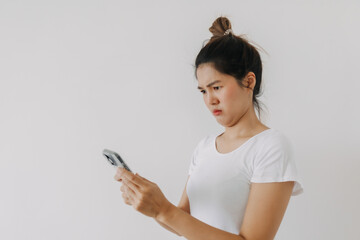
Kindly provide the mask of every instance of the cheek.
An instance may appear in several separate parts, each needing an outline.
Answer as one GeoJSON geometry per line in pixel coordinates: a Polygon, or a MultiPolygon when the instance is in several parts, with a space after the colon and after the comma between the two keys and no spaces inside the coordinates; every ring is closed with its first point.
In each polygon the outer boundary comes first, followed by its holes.
{"type": "Polygon", "coordinates": [[[223,100],[228,103],[234,102],[237,102],[239,97],[239,91],[237,89],[230,87],[230,89],[229,87],[225,93],[224,91],[223,100]]]}
{"type": "Polygon", "coordinates": [[[230,106],[230,108],[234,108],[239,109],[239,106],[241,109],[241,106],[245,105],[247,100],[246,101],[245,94],[238,89],[236,88],[230,88],[225,94],[224,92],[223,101],[225,104],[230,106]]]}

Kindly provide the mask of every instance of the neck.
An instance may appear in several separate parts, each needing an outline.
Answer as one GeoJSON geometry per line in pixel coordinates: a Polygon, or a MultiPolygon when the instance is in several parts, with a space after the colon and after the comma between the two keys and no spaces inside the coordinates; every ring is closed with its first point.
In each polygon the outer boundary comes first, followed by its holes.
{"type": "Polygon", "coordinates": [[[254,107],[249,107],[248,111],[244,113],[244,114],[238,121],[238,122],[231,126],[225,126],[225,130],[223,134],[222,135],[229,139],[233,139],[246,138],[250,137],[264,130],[268,129],[268,127],[261,123],[261,122],[258,118],[255,113],[254,107]]]}

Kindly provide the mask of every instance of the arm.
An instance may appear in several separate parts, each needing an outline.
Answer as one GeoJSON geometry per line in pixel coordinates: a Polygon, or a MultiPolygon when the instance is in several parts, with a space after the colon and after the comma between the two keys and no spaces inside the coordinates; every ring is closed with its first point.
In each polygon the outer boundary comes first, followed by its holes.
{"type": "Polygon", "coordinates": [[[176,232],[171,228],[169,227],[165,224],[156,219],[155,219],[160,225],[169,231],[174,233],[178,235],[178,236],[182,236],[176,232]]]}
{"type": "Polygon", "coordinates": [[[247,205],[239,236],[213,227],[193,217],[170,203],[165,211],[159,214],[156,218],[159,222],[165,224],[184,237],[189,240],[201,240],[205,239],[210,240],[268,240],[273,239],[280,225],[289,201],[294,184],[294,182],[279,182],[274,183],[252,183],[247,205]]]}
{"type": "Polygon", "coordinates": [[[240,236],[215,228],[193,217],[189,214],[183,211],[175,206],[170,204],[167,209],[166,213],[158,215],[156,219],[160,222],[164,223],[178,233],[179,236],[183,236],[189,240],[238,240],[246,240],[240,236]]]}
{"type": "Polygon", "coordinates": [[[188,213],[175,206],[169,202],[156,184],[142,177],[138,174],[134,174],[122,168],[118,168],[117,173],[114,178],[119,181],[123,182],[121,189],[125,203],[134,207],[134,209],[145,215],[153,218],[168,226],[180,235],[190,240],[269,240],[273,239],[281,222],[289,201],[292,191],[294,185],[294,181],[284,182],[260,183],[252,183],[250,189],[247,205],[239,235],[236,235],[213,227],[193,217],[188,213]]]}
{"type": "MultiPolygon", "coordinates": [[[[187,184],[188,181],[190,176],[189,175],[185,185],[181,199],[178,205],[178,208],[190,214],[190,207],[188,198],[186,190],[187,184]]],[[[155,218],[155,219],[161,226],[170,231],[178,235],[179,236],[183,236],[181,235],[165,224],[161,222],[155,218]]]]}
{"type": "Polygon", "coordinates": [[[288,182],[257,183],[252,183],[247,205],[243,221],[240,232],[240,235],[247,239],[273,240],[282,220],[289,202],[294,185],[293,181],[288,182]]]}

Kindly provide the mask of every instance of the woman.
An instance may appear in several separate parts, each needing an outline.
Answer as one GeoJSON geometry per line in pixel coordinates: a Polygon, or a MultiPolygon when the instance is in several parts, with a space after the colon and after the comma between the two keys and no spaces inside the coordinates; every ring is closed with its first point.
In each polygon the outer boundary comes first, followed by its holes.
{"type": "Polygon", "coordinates": [[[215,117],[218,123],[225,127],[225,131],[218,136],[210,135],[202,139],[195,149],[189,169],[189,177],[179,204],[177,207],[168,201],[156,184],[140,176],[119,168],[114,179],[123,182],[121,189],[125,203],[132,206],[138,211],[156,220],[165,228],[190,240],[273,239],[279,227],[287,207],[291,195],[300,194],[303,190],[299,181],[295,164],[291,154],[291,145],[287,138],[278,131],[262,124],[255,113],[256,106],[260,117],[260,108],[257,98],[260,92],[262,69],[261,59],[257,50],[244,39],[232,33],[230,21],[224,17],[219,17],[209,29],[214,35],[200,51],[195,61],[195,75],[198,81],[198,88],[203,95],[205,104],[215,117]]]}

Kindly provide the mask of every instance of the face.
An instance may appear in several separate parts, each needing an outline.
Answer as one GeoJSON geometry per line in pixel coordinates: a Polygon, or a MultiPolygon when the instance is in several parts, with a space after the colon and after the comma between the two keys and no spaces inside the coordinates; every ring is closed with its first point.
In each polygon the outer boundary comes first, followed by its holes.
{"type": "Polygon", "coordinates": [[[203,96],[204,101],[207,107],[221,125],[228,127],[235,125],[253,105],[252,102],[252,90],[255,85],[255,75],[251,72],[243,79],[243,84],[250,88],[243,88],[238,85],[235,78],[229,75],[218,72],[210,62],[199,66],[197,70],[198,87],[203,96]],[[217,114],[214,110],[221,110],[217,114]]]}

